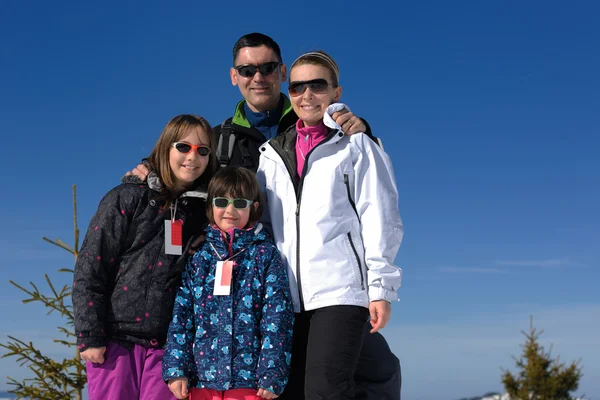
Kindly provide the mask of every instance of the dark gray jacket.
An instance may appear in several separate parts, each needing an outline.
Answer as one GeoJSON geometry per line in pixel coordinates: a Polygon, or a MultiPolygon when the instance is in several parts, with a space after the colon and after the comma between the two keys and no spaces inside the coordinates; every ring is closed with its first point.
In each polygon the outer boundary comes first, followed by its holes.
{"type": "MultiPolygon", "coordinates": [[[[147,346],[158,347],[164,345],[172,313],[176,289],[180,283],[187,255],[184,248],[183,256],[165,255],[164,244],[165,220],[171,219],[171,209],[164,209],[160,194],[150,179],[150,186],[139,183],[124,183],[116,187],[105,195],[91,221],[76,262],[73,287],[73,303],[77,344],[82,351],[90,347],[103,347],[109,338],[125,344],[135,343],[147,346]]],[[[206,222],[205,211],[206,190],[197,190],[184,193],[177,201],[176,219],[183,219],[183,244],[188,243],[192,237],[200,232],[206,222]]]]}

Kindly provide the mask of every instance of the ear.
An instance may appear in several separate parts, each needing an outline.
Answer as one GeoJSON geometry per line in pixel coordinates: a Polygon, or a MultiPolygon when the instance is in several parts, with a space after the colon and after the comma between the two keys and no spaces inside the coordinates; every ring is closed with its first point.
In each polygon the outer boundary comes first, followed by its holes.
{"type": "Polygon", "coordinates": [[[255,211],[257,211],[259,206],[259,202],[255,201],[252,205],[253,206],[255,211]]]}
{"type": "Polygon", "coordinates": [[[287,79],[287,68],[285,64],[283,64],[280,66],[281,74],[281,82],[285,83],[287,79]]]}
{"type": "Polygon", "coordinates": [[[335,102],[339,102],[340,98],[341,99],[342,92],[342,88],[343,87],[339,86],[335,88],[334,101],[335,102]]]}
{"type": "Polygon", "coordinates": [[[237,78],[237,71],[235,68],[231,68],[230,71],[230,75],[231,81],[233,86],[237,86],[238,85],[237,78]]]}

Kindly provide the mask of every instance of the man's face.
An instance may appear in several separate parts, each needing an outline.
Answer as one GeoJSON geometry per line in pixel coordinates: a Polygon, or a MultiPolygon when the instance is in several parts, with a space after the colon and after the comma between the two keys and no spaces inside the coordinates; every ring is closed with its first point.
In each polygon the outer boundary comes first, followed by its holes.
{"type": "MultiPolygon", "coordinates": [[[[231,68],[230,73],[232,84],[239,87],[241,93],[251,110],[255,112],[263,112],[275,108],[279,101],[281,85],[286,79],[286,66],[281,63],[271,74],[263,75],[258,69],[253,76],[248,77],[244,76],[235,68],[231,68]]],[[[236,67],[248,65],[251,66],[260,66],[267,63],[279,62],[277,56],[273,50],[265,46],[258,47],[245,47],[240,50],[234,64],[236,67]]]]}

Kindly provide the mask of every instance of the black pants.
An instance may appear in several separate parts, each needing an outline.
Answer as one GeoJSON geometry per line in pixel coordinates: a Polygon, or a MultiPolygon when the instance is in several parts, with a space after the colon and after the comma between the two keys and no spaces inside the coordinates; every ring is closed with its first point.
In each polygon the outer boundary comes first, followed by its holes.
{"type": "Polygon", "coordinates": [[[290,380],[279,400],[345,399],[362,400],[400,400],[401,382],[401,372],[399,360],[391,351],[384,337],[378,333],[370,334],[371,325],[366,321],[368,313],[359,307],[345,306],[336,306],[297,314],[294,326],[292,369],[290,380]],[[346,326],[349,322],[344,313],[351,313],[353,308],[362,320],[363,340],[362,348],[358,343],[359,332],[353,329],[351,336],[346,326]],[[317,360],[332,369],[329,373],[343,382],[329,379],[320,368],[313,365],[309,353],[320,352],[323,347],[324,352],[317,354],[317,360]],[[334,349],[351,345],[353,341],[355,347],[351,347],[341,354],[335,354],[334,349]],[[356,351],[361,348],[357,364],[355,363],[356,351]],[[353,381],[348,380],[352,370],[355,369],[353,381]],[[311,338],[315,345],[309,346],[311,338]]]}
{"type": "Polygon", "coordinates": [[[371,325],[367,323],[365,329],[366,330],[358,365],[354,376],[356,385],[355,392],[355,400],[401,400],[401,369],[399,360],[391,351],[384,337],[379,332],[370,334],[371,325]]]}
{"type": "Polygon", "coordinates": [[[365,307],[351,306],[332,306],[296,314],[294,329],[291,372],[289,382],[279,400],[354,400],[354,373],[359,359],[359,355],[365,331],[364,325],[368,317],[368,311],[365,307]]]}

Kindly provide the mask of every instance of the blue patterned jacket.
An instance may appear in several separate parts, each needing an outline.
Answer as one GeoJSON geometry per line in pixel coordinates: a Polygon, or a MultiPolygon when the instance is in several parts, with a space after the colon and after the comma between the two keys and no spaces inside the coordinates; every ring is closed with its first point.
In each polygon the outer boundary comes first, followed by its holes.
{"type": "Polygon", "coordinates": [[[291,359],[291,345],[293,325],[293,313],[287,272],[280,255],[270,236],[258,224],[249,229],[235,229],[224,237],[216,227],[208,227],[206,231],[206,242],[189,260],[176,297],[172,321],[169,328],[162,368],[164,381],[179,377],[187,377],[190,387],[224,390],[244,388],[262,388],[279,395],[287,384],[291,359]],[[234,264],[230,295],[222,296],[213,295],[216,264],[218,260],[225,260],[233,255],[234,264]]]}

